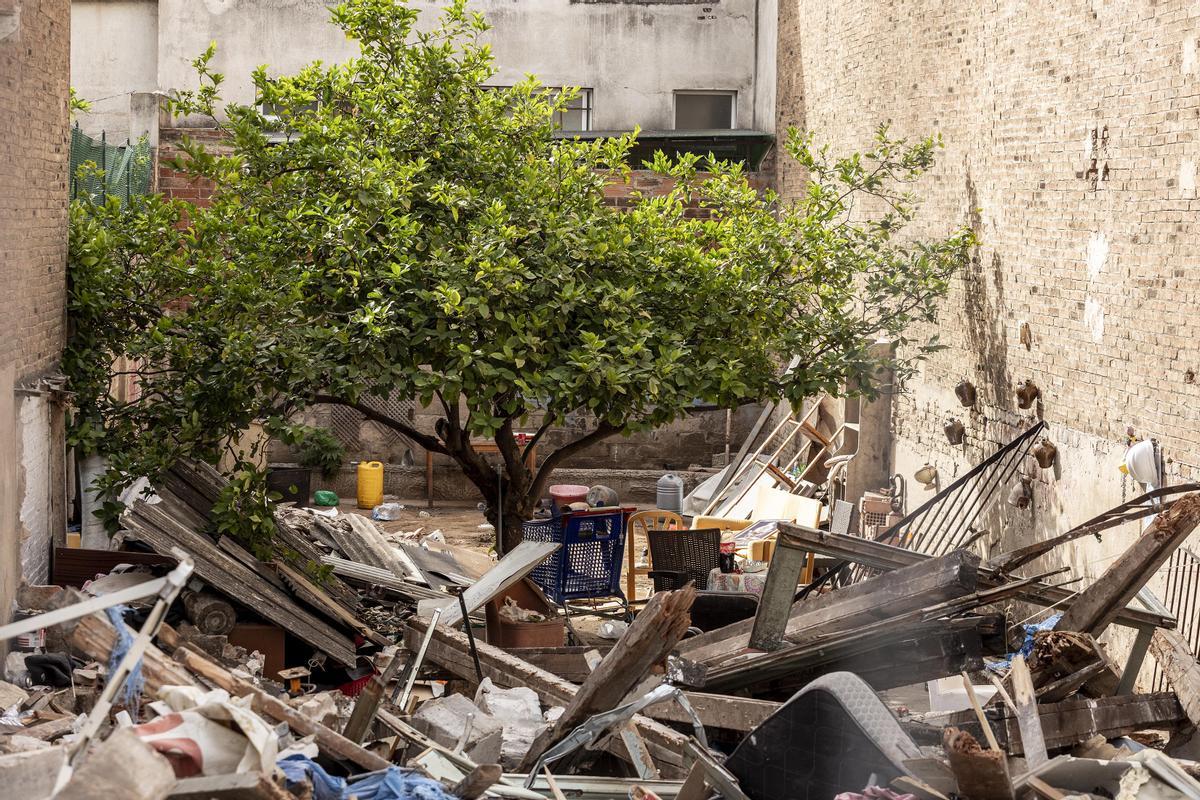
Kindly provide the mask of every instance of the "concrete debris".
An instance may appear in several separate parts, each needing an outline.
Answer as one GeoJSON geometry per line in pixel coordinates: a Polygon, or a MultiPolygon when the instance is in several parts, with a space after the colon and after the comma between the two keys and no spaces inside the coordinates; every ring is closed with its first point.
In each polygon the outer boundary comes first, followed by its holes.
{"type": "Polygon", "coordinates": [[[176,782],[176,775],[169,760],[141,740],[131,729],[123,728],[118,730],[99,743],[87,753],[82,765],[76,768],[68,784],[55,796],[55,800],[94,800],[98,798],[120,798],[124,800],[161,800],[169,795],[176,782]]]}
{"type": "Polygon", "coordinates": [[[500,761],[504,735],[504,725],[500,720],[485,712],[463,695],[453,694],[445,697],[432,699],[422,704],[412,716],[412,726],[439,744],[456,752],[460,752],[475,763],[496,763],[500,761]]]}

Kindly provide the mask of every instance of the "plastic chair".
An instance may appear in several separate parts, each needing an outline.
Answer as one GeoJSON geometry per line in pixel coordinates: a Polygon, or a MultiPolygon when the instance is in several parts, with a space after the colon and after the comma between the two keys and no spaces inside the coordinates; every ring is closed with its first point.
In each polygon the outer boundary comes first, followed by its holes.
{"type": "Polygon", "coordinates": [[[639,534],[645,538],[649,530],[680,530],[685,527],[683,519],[679,514],[667,510],[655,509],[633,513],[628,519],[626,536],[627,546],[626,596],[631,603],[636,599],[636,576],[648,574],[654,561],[649,558],[647,567],[636,567],[636,539],[639,534]]]}
{"type": "Polygon", "coordinates": [[[721,529],[716,528],[671,531],[655,530],[648,531],[649,548],[654,567],[648,573],[653,578],[655,592],[681,589],[690,581],[694,583],[697,590],[705,590],[711,570],[720,566],[721,529]]]}
{"type": "Polygon", "coordinates": [[[704,632],[753,617],[757,613],[759,598],[750,592],[706,591],[710,572],[720,565],[721,530],[717,528],[674,531],[648,531],[650,548],[657,566],[649,572],[656,592],[680,589],[690,582],[694,583],[697,593],[691,612],[693,632],[704,632]]]}

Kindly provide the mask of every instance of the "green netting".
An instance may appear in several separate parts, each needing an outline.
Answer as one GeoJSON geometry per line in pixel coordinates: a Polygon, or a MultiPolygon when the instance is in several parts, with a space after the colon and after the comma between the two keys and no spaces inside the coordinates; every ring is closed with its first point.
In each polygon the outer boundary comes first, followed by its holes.
{"type": "Polygon", "coordinates": [[[84,199],[88,197],[98,201],[105,195],[115,196],[124,202],[135,196],[149,193],[151,184],[151,148],[146,140],[122,145],[110,145],[103,136],[97,140],[85,134],[76,125],[72,130],[70,153],[71,199],[84,199]]]}

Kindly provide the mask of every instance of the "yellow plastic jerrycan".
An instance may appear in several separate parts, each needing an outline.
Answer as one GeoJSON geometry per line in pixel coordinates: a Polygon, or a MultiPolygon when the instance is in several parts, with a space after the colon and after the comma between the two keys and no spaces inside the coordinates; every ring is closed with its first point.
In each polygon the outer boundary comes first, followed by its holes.
{"type": "Polygon", "coordinates": [[[372,509],[381,503],[383,498],[383,482],[384,472],[383,463],[376,461],[360,462],[357,468],[357,504],[360,509],[372,509]]]}

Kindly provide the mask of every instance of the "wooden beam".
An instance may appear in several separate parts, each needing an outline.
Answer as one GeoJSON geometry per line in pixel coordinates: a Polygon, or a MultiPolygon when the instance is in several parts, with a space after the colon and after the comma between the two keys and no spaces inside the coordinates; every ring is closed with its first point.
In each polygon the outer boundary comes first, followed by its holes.
{"type": "Polygon", "coordinates": [[[1159,630],[1154,633],[1149,648],[1168,680],[1177,697],[1186,716],[1193,726],[1200,726],[1200,666],[1187,641],[1176,631],[1159,630]]]}
{"type": "MultiPolygon", "coordinates": [[[[880,542],[858,537],[815,530],[794,526],[797,536],[801,537],[805,546],[814,552],[861,564],[885,571],[894,570],[932,559],[933,556],[880,542]]],[[[1045,607],[1069,608],[1079,599],[1076,594],[1067,589],[1038,582],[1025,587],[1018,596],[1022,600],[1045,607]]],[[[1146,626],[1176,628],[1176,620],[1172,617],[1140,609],[1120,608],[1114,621],[1118,624],[1139,628],[1146,626]]],[[[998,587],[1010,581],[1011,577],[987,568],[979,568],[979,584],[984,587],[998,587]]]]}
{"type": "Polygon", "coordinates": [[[302,608],[288,595],[244,565],[241,561],[221,550],[205,536],[175,519],[163,503],[152,505],[137,501],[121,520],[134,538],[144,542],[161,554],[169,554],[172,547],[179,547],[190,555],[195,563],[195,575],[226,596],[248,607],[344,665],[351,666],[355,663],[355,648],[348,637],[302,608]]]}
{"type": "Polygon", "coordinates": [[[1123,554],[1115,560],[1095,582],[1077,596],[1056,626],[1056,630],[1085,632],[1097,637],[1101,635],[1140,590],[1200,523],[1200,492],[1182,497],[1156,518],[1123,554]]]}
{"type": "MultiPolygon", "coordinates": [[[[484,676],[501,688],[528,687],[538,694],[545,706],[566,706],[579,690],[579,686],[521,660],[498,648],[483,642],[477,642],[477,650],[484,676]]],[[[682,778],[686,773],[687,762],[682,752],[688,737],[644,715],[635,715],[632,721],[646,742],[657,765],[666,778],[682,778]]],[[[427,660],[440,666],[460,678],[472,682],[477,679],[466,633],[438,625],[434,631],[426,656],[427,660]]],[[[418,649],[428,627],[428,621],[410,618],[405,629],[405,643],[412,651],[418,649]]],[[[617,757],[627,757],[622,745],[613,748],[617,757]]]]}
{"type": "MultiPolygon", "coordinates": [[[[976,589],[978,557],[964,551],[957,551],[941,557],[927,560],[824,594],[812,595],[792,605],[784,636],[791,642],[821,633],[852,629],[869,623],[970,594],[976,589]]],[[[747,649],[753,621],[746,620],[684,640],[680,646],[680,654],[689,660],[711,664],[747,649]]]]}
{"type": "Polygon", "coordinates": [[[475,767],[460,781],[450,790],[450,794],[460,800],[476,800],[484,795],[487,790],[499,781],[502,776],[502,768],[497,764],[482,764],[475,767]]]}
{"type": "Polygon", "coordinates": [[[831,671],[854,671],[875,689],[893,688],[983,668],[983,648],[981,629],[993,630],[1002,625],[1002,618],[994,615],[946,620],[933,620],[917,626],[876,627],[870,630],[799,645],[742,662],[723,665],[706,674],[702,688],[708,691],[740,690],[770,681],[784,680],[784,686],[797,686],[831,671]]]}
{"type": "Polygon", "coordinates": [[[295,800],[293,795],[274,783],[270,775],[256,772],[185,778],[178,780],[168,796],[168,800],[295,800]]]}
{"type": "Polygon", "coordinates": [[[808,551],[796,545],[794,539],[787,535],[786,526],[782,526],[777,535],[776,548],[771,560],[766,581],[755,616],[749,642],[751,648],[769,651],[778,649],[784,645],[784,638],[799,580],[809,560],[808,551]]]}
{"type": "MultiPolygon", "coordinates": [[[[1100,734],[1109,739],[1152,728],[1175,729],[1187,720],[1184,711],[1173,693],[1165,692],[1156,694],[1090,698],[1074,697],[1058,703],[1042,703],[1037,706],[1046,748],[1051,749],[1074,746],[1100,734]]],[[[1000,745],[1009,755],[1024,755],[1017,716],[1004,706],[991,707],[988,713],[1000,745]]],[[[971,711],[926,717],[930,724],[956,727],[976,731],[979,727],[971,711]]]]}
{"type": "Polygon", "coordinates": [[[530,771],[544,752],[589,718],[618,706],[630,691],[640,683],[655,665],[662,663],[690,626],[690,609],[697,591],[689,585],[680,590],[654,594],[623,635],[572,697],[564,712],[551,727],[536,738],[518,771],[530,771]]]}

